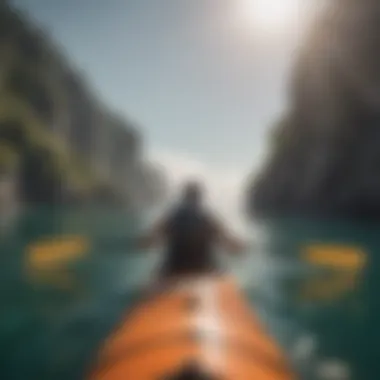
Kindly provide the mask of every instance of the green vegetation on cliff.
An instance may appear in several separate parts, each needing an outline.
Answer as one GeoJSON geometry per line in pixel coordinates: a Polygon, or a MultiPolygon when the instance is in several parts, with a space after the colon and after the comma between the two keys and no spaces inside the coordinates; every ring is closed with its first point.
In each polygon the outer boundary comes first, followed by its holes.
{"type": "Polygon", "coordinates": [[[77,71],[73,70],[68,62],[59,52],[43,31],[34,26],[23,13],[15,9],[5,1],[0,1],[0,130],[0,167],[3,172],[13,172],[19,179],[24,199],[28,202],[36,203],[51,202],[55,203],[70,202],[76,199],[99,199],[129,205],[135,201],[131,196],[131,184],[138,187],[148,197],[153,197],[146,189],[153,190],[156,186],[154,176],[145,184],[137,183],[140,172],[144,168],[140,137],[134,125],[116,114],[99,101],[77,71]]]}

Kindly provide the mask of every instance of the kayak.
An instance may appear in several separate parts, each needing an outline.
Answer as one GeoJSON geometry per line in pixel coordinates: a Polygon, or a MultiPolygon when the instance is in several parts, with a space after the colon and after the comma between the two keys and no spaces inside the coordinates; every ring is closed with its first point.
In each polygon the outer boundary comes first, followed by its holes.
{"type": "Polygon", "coordinates": [[[96,363],[89,376],[89,380],[123,380],[128,379],[151,380],[254,380],[288,380],[296,378],[288,365],[285,355],[261,323],[242,295],[234,281],[226,276],[192,276],[162,281],[152,288],[131,310],[108,338],[100,350],[96,363]]]}

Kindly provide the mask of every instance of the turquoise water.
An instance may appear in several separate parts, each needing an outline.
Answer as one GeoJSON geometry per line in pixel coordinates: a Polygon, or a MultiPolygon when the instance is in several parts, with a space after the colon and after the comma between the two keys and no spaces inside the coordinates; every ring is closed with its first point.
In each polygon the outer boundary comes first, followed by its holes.
{"type": "MultiPolygon", "coordinates": [[[[0,320],[0,379],[82,379],[87,370],[101,342],[117,322],[138,297],[143,287],[149,284],[161,259],[159,253],[133,252],[130,244],[140,227],[136,218],[113,211],[88,210],[81,213],[45,210],[37,210],[23,217],[12,233],[1,240],[0,299],[3,308],[0,320]],[[56,268],[39,267],[30,275],[30,254],[28,249],[31,243],[65,235],[67,239],[75,233],[88,238],[91,244],[84,255],[56,268]],[[65,273],[65,280],[59,280],[59,273],[65,273]]],[[[349,371],[352,379],[376,379],[378,330],[377,318],[376,265],[375,254],[378,240],[375,228],[355,226],[303,223],[267,223],[260,233],[261,244],[239,260],[224,260],[228,270],[233,273],[247,298],[260,314],[263,321],[282,346],[303,379],[333,379],[331,373],[349,371]],[[330,242],[366,245],[366,253],[371,261],[363,280],[341,296],[329,301],[297,298],[294,294],[304,287],[304,280],[310,276],[298,254],[303,243],[330,242]]]]}

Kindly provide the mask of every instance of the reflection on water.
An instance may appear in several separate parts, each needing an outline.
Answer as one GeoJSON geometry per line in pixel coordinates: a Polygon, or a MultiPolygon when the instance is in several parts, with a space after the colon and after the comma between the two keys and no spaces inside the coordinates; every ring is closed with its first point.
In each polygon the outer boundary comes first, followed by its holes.
{"type": "Polygon", "coordinates": [[[319,336],[308,327],[308,314],[313,314],[312,308],[295,305],[290,298],[285,284],[292,280],[303,277],[303,272],[301,266],[288,258],[274,257],[266,252],[262,251],[257,253],[251,252],[251,256],[244,265],[238,265],[234,272],[246,295],[258,313],[270,332],[282,346],[287,355],[289,360],[302,378],[310,380],[338,380],[351,379],[347,364],[335,358],[324,357],[319,351],[319,336]],[[254,268],[252,272],[249,268],[254,268]]]}
{"type": "MultiPolygon", "coordinates": [[[[86,217],[82,214],[82,223],[73,215],[67,215],[61,220],[73,219],[77,222],[52,227],[51,218],[57,221],[57,214],[48,216],[34,215],[19,231],[1,241],[0,294],[3,312],[0,321],[0,379],[80,379],[102,340],[136,299],[142,287],[149,283],[160,260],[158,253],[143,254],[126,247],[136,234],[137,224],[128,216],[96,215],[90,214],[86,217]],[[48,245],[58,243],[45,238],[51,236],[75,236],[74,231],[89,239],[90,244],[84,252],[73,253],[74,244],[58,244],[54,250],[48,245]],[[30,242],[43,242],[38,253],[31,259],[30,242]],[[55,256],[54,262],[45,258],[43,251],[47,247],[55,256]],[[67,260],[71,253],[73,260],[67,260]]],[[[305,244],[317,241],[342,241],[342,236],[353,238],[353,230],[337,229],[335,235],[328,227],[329,239],[313,224],[308,230],[303,222],[303,232],[298,226],[293,237],[294,225],[280,231],[276,225],[262,238],[263,244],[249,252],[240,260],[225,259],[229,271],[233,273],[248,299],[260,315],[270,331],[284,348],[288,356],[305,379],[349,380],[348,365],[360,367],[361,379],[373,379],[372,374],[361,368],[368,368],[373,351],[365,341],[368,337],[365,327],[369,320],[365,309],[370,303],[364,293],[354,296],[356,290],[351,288],[343,299],[321,300],[300,298],[298,290],[305,287],[305,280],[311,276],[299,256],[300,248],[294,242],[305,244]]],[[[356,227],[356,240],[370,246],[377,242],[376,235],[365,235],[356,227]]]]}

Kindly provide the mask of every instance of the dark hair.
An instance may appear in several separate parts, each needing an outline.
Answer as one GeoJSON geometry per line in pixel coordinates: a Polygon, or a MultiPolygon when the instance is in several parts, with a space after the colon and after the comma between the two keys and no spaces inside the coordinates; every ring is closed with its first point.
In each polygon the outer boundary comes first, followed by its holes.
{"type": "Polygon", "coordinates": [[[197,203],[201,202],[203,193],[203,189],[201,184],[195,181],[189,181],[184,185],[182,195],[183,199],[192,203],[197,203]]]}

